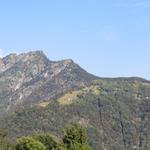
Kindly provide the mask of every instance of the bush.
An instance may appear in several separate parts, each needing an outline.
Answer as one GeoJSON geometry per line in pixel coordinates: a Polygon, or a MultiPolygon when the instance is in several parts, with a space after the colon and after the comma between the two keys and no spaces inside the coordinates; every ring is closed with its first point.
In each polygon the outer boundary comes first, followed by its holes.
{"type": "Polygon", "coordinates": [[[67,128],[66,128],[64,136],[62,140],[64,142],[57,142],[49,135],[34,135],[31,137],[23,137],[17,140],[16,150],[91,150],[91,148],[88,144],[87,140],[87,136],[85,128],[84,128],[78,124],[74,124],[67,128]]]}
{"type": "Polygon", "coordinates": [[[31,137],[23,137],[17,140],[16,150],[45,150],[45,147],[41,142],[37,141],[31,137]]]}
{"type": "Polygon", "coordinates": [[[44,135],[34,135],[33,138],[38,141],[42,143],[46,148],[46,150],[51,150],[55,148],[56,148],[57,144],[57,143],[50,135],[46,135],[42,134],[44,135]]]}

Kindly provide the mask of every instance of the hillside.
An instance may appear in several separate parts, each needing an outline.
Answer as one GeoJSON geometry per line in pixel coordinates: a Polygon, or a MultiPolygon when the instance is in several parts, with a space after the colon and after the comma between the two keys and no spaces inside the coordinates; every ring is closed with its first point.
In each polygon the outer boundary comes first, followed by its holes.
{"type": "Polygon", "coordinates": [[[57,62],[49,61],[42,52],[31,52],[31,53],[16,55],[10,55],[2,59],[1,67],[0,80],[1,84],[0,89],[0,104],[1,108],[0,111],[1,115],[0,128],[8,130],[9,136],[12,141],[21,136],[36,133],[48,133],[59,136],[63,134],[63,128],[72,122],[77,122],[88,128],[89,141],[94,150],[150,150],[150,82],[144,79],[134,77],[132,78],[98,78],[90,74],[85,71],[71,60],[66,60],[57,62]],[[4,62],[5,68],[3,65],[4,62]]]}
{"type": "Polygon", "coordinates": [[[147,82],[143,82],[135,80],[131,81],[125,80],[117,80],[113,81],[105,80],[99,80],[89,86],[83,88],[79,90],[69,92],[52,101],[44,102],[40,102],[33,106],[21,110],[16,113],[5,119],[1,122],[1,126],[7,128],[9,131],[10,137],[15,137],[29,134],[37,132],[40,133],[47,132],[51,133],[55,135],[61,135],[63,127],[67,125],[72,122],[78,122],[88,128],[89,137],[90,143],[95,149],[99,150],[99,146],[102,150],[105,148],[114,150],[119,149],[133,149],[148,150],[150,147],[149,139],[150,133],[150,99],[149,101],[150,93],[150,84],[147,82]]]}
{"type": "Polygon", "coordinates": [[[96,78],[96,77],[88,73],[77,65],[71,60],[56,61],[51,61],[40,51],[36,51],[34,52],[24,53],[19,55],[15,54],[11,54],[5,57],[0,59],[0,116],[4,115],[10,112],[14,112],[18,107],[19,105],[22,106],[26,104],[32,103],[36,103],[41,100],[45,100],[53,98],[67,91],[78,88],[85,85],[89,84],[92,80],[96,78]]]}

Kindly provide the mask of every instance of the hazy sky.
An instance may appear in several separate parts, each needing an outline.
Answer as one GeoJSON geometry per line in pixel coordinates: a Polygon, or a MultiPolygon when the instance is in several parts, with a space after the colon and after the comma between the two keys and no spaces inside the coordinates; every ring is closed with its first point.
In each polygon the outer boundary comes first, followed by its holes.
{"type": "Polygon", "coordinates": [[[139,76],[150,79],[150,0],[0,0],[0,55],[3,56],[9,53],[15,52],[19,53],[39,49],[44,51],[50,60],[58,60],[66,58],[70,58],[87,70],[92,73],[103,77],[132,76],[139,76]]]}

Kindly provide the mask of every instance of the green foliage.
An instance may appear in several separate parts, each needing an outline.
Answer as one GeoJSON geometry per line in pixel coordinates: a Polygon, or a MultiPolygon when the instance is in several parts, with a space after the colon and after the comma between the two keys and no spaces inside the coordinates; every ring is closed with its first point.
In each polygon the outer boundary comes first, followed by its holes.
{"type": "Polygon", "coordinates": [[[61,144],[57,144],[56,147],[55,147],[51,150],[67,150],[64,144],[63,143],[61,144]]]}
{"type": "Polygon", "coordinates": [[[7,134],[8,133],[3,130],[0,130],[0,150],[91,150],[91,148],[88,144],[87,139],[87,134],[85,128],[78,124],[72,124],[72,125],[65,129],[63,139],[60,139],[56,137],[52,136],[48,134],[38,134],[30,136],[24,136],[18,139],[15,146],[9,145],[6,139],[7,134]]]}
{"type": "Polygon", "coordinates": [[[66,145],[70,146],[76,143],[83,144],[87,143],[87,136],[86,131],[83,127],[78,124],[73,124],[73,125],[69,127],[65,130],[65,134],[63,140],[63,141],[66,145]]]}
{"type": "MultiPolygon", "coordinates": [[[[129,149],[131,149],[139,143],[138,139],[143,139],[143,148],[148,147],[147,149],[150,149],[150,141],[146,142],[146,136],[150,134],[150,96],[150,83],[132,80],[122,79],[102,79],[97,81],[88,87],[81,89],[79,95],[74,99],[72,104],[68,105],[60,105],[57,100],[51,101],[47,107],[39,107],[39,105],[33,105],[33,107],[25,107],[21,109],[15,113],[0,122],[0,126],[1,128],[5,127],[9,132],[10,140],[15,140],[18,136],[36,133],[46,133],[50,131],[59,137],[62,136],[63,127],[72,122],[78,122],[88,128],[89,142],[93,149],[96,150],[103,149],[103,145],[108,149],[117,150],[124,149],[124,144],[129,149]],[[100,91],[100,93],[94,92],[96,91],[100,91]]],[[[67,137],[65,143],[72,143],[67,140],[69,139],[67,137]]]]}
{"type": "Polygon", "coordinates": [[[72,146],[70,149],[71,150],[91,150],[91,147],[89,145],[85,144],[79,144],[77,143],[73,145],[72,146]]]}
{"type": "Polygon", "coordinates": [[[91,150],[91,149],[87,142],[87,136],[85,128],[84,129],[81,125],[77,124],[73,124],[73,125],[69,127],[65,130],[65,134],[63,140],[64,143],[68,149],[69,150],[91,150]]]}
{"type": "Polygon", "coordinates": [[[37,141],[31,137],[23,137],[17,140],[16,150],[45,150],[45,147],[41,142],[37,141]]]}
{"type": "Polygon", "coordinates": [[[46,148],[46,150],[51,150],[57,147],[57,143],[50,135],[46,135],[42,134],[44,135],[34,135],[33,138],[38,141],[42,143],[46,148]]]}

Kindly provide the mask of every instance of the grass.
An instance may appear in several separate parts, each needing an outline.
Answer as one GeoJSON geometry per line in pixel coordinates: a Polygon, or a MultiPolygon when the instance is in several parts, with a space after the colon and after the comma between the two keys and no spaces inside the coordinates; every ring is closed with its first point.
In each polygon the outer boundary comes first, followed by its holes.
{"type": "Polygon", "coordinates": [[[66,94],[58,99],[59,104],[62,105],[69,105],[73,103],[76,98],[77,98],[78,94],[80,94],[80,91],[74,91],[72,92],[66,93],[66,94]]]}
{"type": "Polygon", "coordinates": [[[49,102],[41,102],[37,104],[37,106],[41,107],[45,107],[44,108],[48,106],[50,104],[50,100],[49,102]]]}

